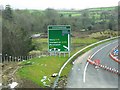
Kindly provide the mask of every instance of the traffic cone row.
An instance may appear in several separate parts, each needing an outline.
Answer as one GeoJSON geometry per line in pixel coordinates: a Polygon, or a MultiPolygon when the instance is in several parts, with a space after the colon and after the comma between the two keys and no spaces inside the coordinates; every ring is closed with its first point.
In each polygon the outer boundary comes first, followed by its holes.
{"type": "Polygon", "coordinates": [[[116,74],[120,75],[119,71],[117,69],[113,68],[110,67],[105,65],[99,64],[96,63],[89,58],[88,59],[87,61],[91,64],[97,66],[101,67],[99,68],[103,68],[103,69],[116,74]]]}
{"type": "Polygon", "coordinates": [[[104,69],[105,70],[109,71],[116,74],[120,75],[120,74],[117,69],[109,67],[109,66],[99,64],[98,66],[104,69]]]}

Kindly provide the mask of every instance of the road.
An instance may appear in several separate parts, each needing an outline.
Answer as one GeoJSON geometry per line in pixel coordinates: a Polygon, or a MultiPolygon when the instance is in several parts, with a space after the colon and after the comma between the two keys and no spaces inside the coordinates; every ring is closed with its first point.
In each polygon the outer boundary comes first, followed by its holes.
{"type": "Polygon", "coordinates": [[[68,77],[68,82],[66,87],[69,88],[118,88],[118,75],[107,71],[100,68],[98,70],[94,68],[94,66],[90,64],[88,64],[87,68],[86,66],[86,70],[85,72],[86,61],[89,56],[94,54],[97,50],[98,52],[94,55],[96,56],[93,56],[92,60],[99,59],[101,60],[101,64],[109,66],[113,68],[117,68],[118,70],[118,63],[117,63],[110,58],[109,55],[110,51],[116,46],[118,45],[118,40],[114,40],[109,42],[108,42],[98,46],[92,49],[76,59],[72,69],[71,70],[68,77]]]}

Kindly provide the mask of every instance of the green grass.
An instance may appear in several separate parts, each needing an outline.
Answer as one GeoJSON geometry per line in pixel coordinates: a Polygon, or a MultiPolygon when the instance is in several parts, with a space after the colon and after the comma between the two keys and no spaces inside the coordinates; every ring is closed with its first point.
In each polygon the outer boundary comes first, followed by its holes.
{"type": "Polygon", "coordinates": [[[21,63],[23,66],[22,68],[18,70],[17,74],[24,78],[32,80],[32,81],[42,87],[45,87],[41,81],[41,78],[42,80],[43,76],[47,76],[47,80],[48,78],[52,81],[45,80],[46,84],[51,85],[52,85],[52,84],[54,81],[56,79],[50,76],[54,73],[57,73],[61,67],[65,62],[68,58],[69,57],[64,57],[60,56],[62,57],[55,56],[57,57],[53,56],[48,56],[50,57],[45,57],[30,59],[32,60],[25,61],[21,63]],[[30,65],[24,65],[27,64],[29,62],[34,64],[30,65]]]}
{"type": "Polygon", "coordinates": [[[91,38],[73,38],[71,42],[72,43],[71,46],[71,55],[72,55],[79,50],[88,45],[92,43],[94,43],[98,41],[97,39],[91,38]]]}
{"type": "Polygon", "coordinates": [[[82,15],[78,12],[70,11],[72,12],[66,11],[60,11],[57,13],[62,14],[64,14],[62,15],[68,17],[70,14],[73,18],[74,17],[82,15]]]}
{"type": "Polygon", "coordinates": [[[47,38],[35,38],[37,39],[33,39],[33,43],[35,42],[39,42],[42,43],[40,42],[45,43],[48,41],[47,38]]]}
{"type": "Polygon", "coordinates": [[[70,11],[60,11],[57,13],[64,14],[76,14],[80,12],[70,11]]]}
{"type": "Polygon", "coordinates": [[[75,43],[82,44],[90,44],[95,42],[99,40],[92,38],[87,37],[89,38],[72,38],[72,44],[77,44],[75,43]]]}
{"type": "Polygon", "coordinates": [[[35,49],[41,51],[47,51],[48,47],[47,49],[48,45],[47,47],[48,43],[47,44],[48,39],[46,38],[37,38],[32,40],[33,45],[35,45],[35,49]]]}

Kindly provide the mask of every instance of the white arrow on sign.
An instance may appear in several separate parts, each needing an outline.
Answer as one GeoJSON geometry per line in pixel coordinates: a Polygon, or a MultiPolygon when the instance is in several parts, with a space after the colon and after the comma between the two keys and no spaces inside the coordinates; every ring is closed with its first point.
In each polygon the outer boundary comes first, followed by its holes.
{"type": "Polygon", "coordinates": [[[64,45],[63,47],[67,49],[68,49],[68,47],[64,45]]]}

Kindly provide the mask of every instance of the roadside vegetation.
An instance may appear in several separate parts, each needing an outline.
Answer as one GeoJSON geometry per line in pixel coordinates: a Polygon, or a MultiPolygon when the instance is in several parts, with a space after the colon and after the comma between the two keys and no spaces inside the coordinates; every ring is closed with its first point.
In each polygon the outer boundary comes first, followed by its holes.
{"type": "Polygon", "coordinates": [[[24,66],[20,69],[19,70],[17,73],[18,74],[25,79],[27,79],[31,80],[35,83],[42,87],[48,87],[52,86],[54,81],[55,81],[55,77],[53,77],[51,76],[55,73],[58,73],[59,70],[63,64],[64,64],[68,57],[66,57],[60,56],[62,57],[55,56],[57,57],[53,56],[47,56],[49,57],[45,57],[35,58],[31,60],[25,61],[21,64],[24,66]],[[44,79],[45,76],[46,78],[43,82],[42,79],[44,79]],[[46,84],[43,83],[45,82],[46,84]]]}

